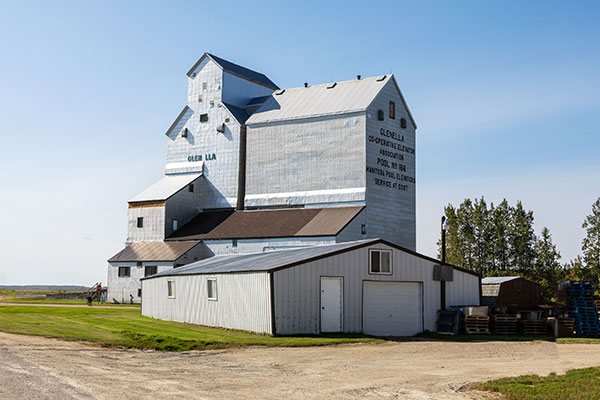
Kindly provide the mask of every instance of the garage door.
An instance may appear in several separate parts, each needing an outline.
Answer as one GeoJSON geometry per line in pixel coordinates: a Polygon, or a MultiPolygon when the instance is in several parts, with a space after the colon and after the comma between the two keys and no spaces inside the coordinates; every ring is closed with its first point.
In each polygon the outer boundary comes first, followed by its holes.
{"type": "Polygon", "coordinates": [[[412,336],[422,331],[422,296],[421,283],[409,282],[383,282],[363,281],[363,332],[369,334],[379,336],[412,336]]]}

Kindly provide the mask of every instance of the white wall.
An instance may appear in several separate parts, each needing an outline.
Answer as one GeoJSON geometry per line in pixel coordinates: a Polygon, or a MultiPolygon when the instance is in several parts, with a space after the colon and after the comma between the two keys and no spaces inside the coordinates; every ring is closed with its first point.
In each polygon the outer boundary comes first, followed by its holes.
{"type": "MultiPolygon", "coordinates": [[[[433,280],[433,268],[436,263],[397,249],[381,244],[377,244],[365,247],[290,268],[274,272],[275,322],[277,334],[320,334],[320,276],[333,276],[344,277],[344,328],[344,332],[362,332],[362,289],[364,280],[418,282],[423,282],[423,329],[434,331],[437,311],[440,306],[440,283],[433,280]],[[392,249],[392,275],[369,274],[368,248],[392,249]]],[[[479,305],[479,282],[478,277],[454,270],[454,282],[447,282],[447,305],[479,305]]]]}
{"type": "Polygon", "coordinates": [[[257,206],[364,201],[365,175],[365,117],[364,113],[342,115],[266,124],[249,125],[247,131],[246,206],[257,206]]]}
{"type": "Polygon", "coordinates": [[[174,321],[252,331],[263,333],[271,333],[270,294],[270,284],[268,272],[250,273],[161,277],[142,281],[142,315],[154,318],[174,321]],[[208,300],[207,295],[207,281],[208,277],[217,277],[217,300],[208,300]],[[167,287],[167,281],[173,279],[175,287],[175,298],[168,298],[167,287]]]}
{"type": "Polygon", "coordinates": [[[222,97],[223,101],[241,107],[245,106],[248,102],[252,98],[270,95],[273,93],[273,89],[268,88],[264,86],[256,84],[247,80],[231,74],[227,72],[223,72],[223,90],[222,97]]]}
{"type": "Polygon", "coordinates": [[[204,258],[216,255],[220,255],[236,253],[251,253],[276,250],[310,246],[314,245],[331,244],[336,242],[335,237],[331,236],[323,237],[311,237],[303,238],[301,237],[253,239],[241,239],[237,240],[237,247],[233,247],[233,240],[204,240],[202,244],[207,248],[204,258]]]}
{"type": "Polygon", "coordinates": [[[173,221],[175,218],[178,222],[178,230],[186,223],[201,212],[202,208],[201,202],[203,177],[200,177],[193,182],[194,188],[194,192],[189,192],[188,186],[183,188],[170,198],[166,200],[165,235],[168,236],[173,233],[173,221]]]}
{"type": "Polygon", "coordinates": [[[382,90],[367,110],[366,131],[366,168],[367,238],[381,238],[412,250],[416,250],[416,184],[410,180],[415,178],[415,129],[396,89],[393,80],[389,80],[382,90]],[[389,101],[395,102],[396,115],[394,120],[389,118],[389,101]],[[407,119],[407,128],[402,130],[400,124],[401,118],[407,119]],[[378,110],[384,110],[384,121],[378,121],[378,110]],[[388,137],[395,134],[396,138],[388,137]]]}
{"type": "Polygon", "coordinates": [[[111,302],[115,299],[120,302],[125,303],[130,303],[130,295],[134,296],[134,302],[139,303],[141,299],[138,295],[138,291],[141,287],[140,279],[144,277],[145,266],[157,266],[157,272],[161,272],[172,268],[173,262],[144,262],[140,268],[135,262],[118,262],[116,263],[109,263],[107,281],[107,302],[111,302]],[[118,277],[118,271],[120,266],[126,267],[130,267],[130,277],[118,277]]]}
{"type": "Polygon", "coordinates": [[[126,243],[128,244],[133,242],[146,241],[160,241],[164,239],[165,235],[165,206],[141,207],[128,208],[127,236],[126,243]],[[137,217],[143,217],[143,227],[138,229],[137,225],[137,217]]]}

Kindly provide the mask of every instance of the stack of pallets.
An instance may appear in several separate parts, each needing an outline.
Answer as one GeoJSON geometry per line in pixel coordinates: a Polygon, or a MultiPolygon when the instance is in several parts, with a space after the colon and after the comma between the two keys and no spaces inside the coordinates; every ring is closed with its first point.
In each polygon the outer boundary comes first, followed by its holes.
{"type": "Polygon", "coordinates": [[[576,321],[572,318],[562,318],[558,319],[558,333],[559,337],[568,337],[573,335],[574,333],[574,321],[576,321]]]}
{"type": "Polygon", "coordinates": [[[495,334],[500,335],[515,335],[517,332],[517,314],[498,314],[494,316],[494,330],[495,334]]]}
{"type": "Polygon", "coordinates": [[[489,316],[466,316],[464,319],[466,333],[471,334],[489,334],[489,316]]]}
{"type": "Polygon", "coordinates": [[[594,295],[594,288],[592,282],[584,281],[574,281],[567,287],[568,307],[569,317],[574,319],[574,330],[577,335],[594,337],[598,337],[600,332],[600,324],[593,295],[594,295]]]}
{"type": "Polygon", "coordinates": [[[455,335],[459,333],[460,325],[460,311],[458,310],[450,311],[442,310],[437,312],[436,331],[437,333],[455,335]]]}
{"type": "Polygon", "coordinates": [[[547,335],[549,332],[549,327],[546,319],[541,319],[537,320],[523,320],[523,333],[526,335],[538,336],[543,335],[547,335]]]}

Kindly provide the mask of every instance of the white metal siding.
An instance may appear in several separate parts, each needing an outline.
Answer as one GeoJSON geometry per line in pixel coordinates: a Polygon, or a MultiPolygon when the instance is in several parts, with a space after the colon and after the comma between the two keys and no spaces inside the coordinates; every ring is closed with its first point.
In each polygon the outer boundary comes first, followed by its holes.
{"type": "Polygon", "coordinates": [[[223,86],[222,97],[223,101],[243,108],[252,98],[271,95],[273,93],[273,89],[254,83],[248,80],[231,74],[225,71],[223,74],[223,86]]]}
{"type": "Polygon", "coordinates": [[[263,271],[258,273],[250,273],[161,277],[142,281],[142,314],[153,318],[211,326],[253,331],[263,333],[271,333],[270,292],[269,274],[263,271]],[[217,279],[217,301],[207,299],[207,281],[208,277],[217,279]],[[167,298],[167,280],[174,280],[175,290],[175,299],[167,298]]]}
{"type": "Polygon", "coordinates": [[[145,266],[157,266],[157,273],[173,268],[173,263],[169,262],[144,262],[138,267],[136,262],[116,262],[114,263],[109,263],[107,278],[107,301],[111,302],[115,299],[120,302],[125,303],[130,303],[130,295],[133,296],[135,303],[139,303],[141,299],[138,295],[138,291],[141,287],[140,279],[144,277],[145,270],[145,266]],[[119,277],[118,274],[119,267],[130,267],[130,277],[119,277]]]}
{"type": "Polygon", "coordinates": [[[247,136],[246,206],[282,205],[358,201],[364,200],[365,174],[365,143],[364,139],[365,125],[365,112],[339,116],[334,116],[248,127],[247,136]]]}
{"type": "Polygon", "coordinates": [[[415,177],[415,154],[404,148],[415,149],[415,129],[412,124],[407,110],[404,106],[393,81],[389,80],[368,109],[368,116],[366,122],[366,168],[376,168],[378,172],[367,172],[366,181],[367,223],[367,237],[384,239],[412,250],[416,250],[416,184],[402,180],[401,176],[415,177]],[[394,101],[396,110],[395,120],[389,119],[389,101],[394,101]],[[387,136],[387,131],[395,132],[399,137],[403,136],[404,142],[387,136]],[[407,129],[401,129],[400,123],[401,118],[407,119],[407,129]],[[378,110],[382,110],[384,114],[384,121],[379,121],[377,117],[378,110]],[[389,182],[391,187],[376,183],[389,182]],[[398,166],[392,169],[392,163],[398,166]],[[389,167],[380,164],[387,163],[389,167]],[[380,133],[384,129],[384,136],[380,133]],[[407,190],[398,190],[403,187],[407,190]],[[405,166],[406,172],[402,170],[405,166]]]}
{"type": "Polygon", "coordinates": [[[241,239],[237,240],[237,247],[233,247],[233,240],[204,240],[203,244],[207,249],[207,253],[206,257],[214,255],[219,255],[237,253],[252,253],[276,250],[327,244],[331,244],[336,242],[335,237],[325,236],[327,237],[300,237],[253,239],[241,239]]]}
{"type": "Polygon", "coordinates": [[[165,237],[165,206],[159,206],[157,207],[144,207],[128,208],[128,214],[127,237],[126,242],[127,244],[140,241],[162,241],[165,237]],[[137,228],[137,218],[143,217],[143,228],[137,228]]]}
{"type": "Polygon", "coordinates": [[[448,305],[480,305],[480,286],[479,277],[455,270],[453,274],[453,281],[446,282],[446,297],[448,305]]]}
{"type": "MultiPolygon", "coordinates": [[[[437,311],[440,305],[440,283],[433,280],[433,268],[436,263],[381,244],[376,244],[274,272],[276,332],[280,334],[318,334],[320,315],[319,301],[320,297],[319,288],[320,276],[338,276],[344,278],[344,332],[362,332],[362,289],[364,280],[385,281],[423,282],[423,329],[434,330],[437,311]],[[368,274],[368,248],[392,249],[392,275],[368,274]]],[[[472,304],[478,304],[479,287],[472,284],[479,279],[475,276],[463,278],[464,272],[454,271],[454,279],[461,282],[469,283],[456,290],[464,290],[469,292],[464,299],[470,299],[472,304]]],[[[457,300],[461,305],[463,298],[449,294],[447,304],[452,306],[457,300]]],[[[449,283],[446,288],[451,292],[460,285],[449,283]]]]}

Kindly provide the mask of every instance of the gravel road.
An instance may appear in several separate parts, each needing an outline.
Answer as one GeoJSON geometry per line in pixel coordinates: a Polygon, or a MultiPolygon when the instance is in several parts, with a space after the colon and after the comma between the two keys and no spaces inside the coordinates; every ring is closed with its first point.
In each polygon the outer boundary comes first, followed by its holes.
{"type": "Polygon", "coordinates": [[[568,369],[600,365],[600,344],[557,344],[546,342],[489,342],[467,343],[428,341],[392,342],[380,345],[366,344],[302,348],[257,348],[169,353],[150,351],[105,349],[78,343],[38,337],[0,333],[0,399],[95,399],[99,400],[172,399],[363,399],[367,398],[402,399],[470,399],[495,398],[489,394],[464,390],[472,383],[498,377],[531,374],[563,373],[568,369]]]}

